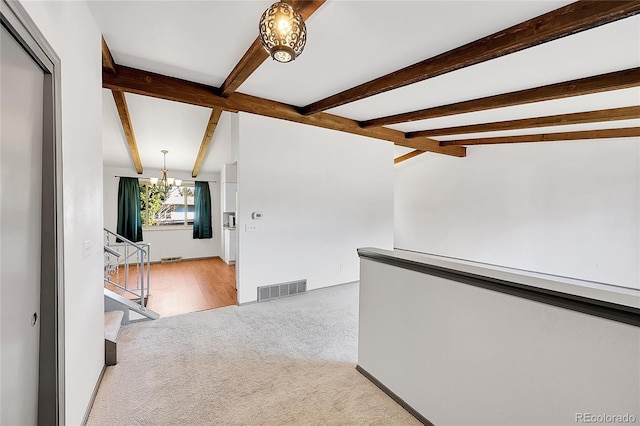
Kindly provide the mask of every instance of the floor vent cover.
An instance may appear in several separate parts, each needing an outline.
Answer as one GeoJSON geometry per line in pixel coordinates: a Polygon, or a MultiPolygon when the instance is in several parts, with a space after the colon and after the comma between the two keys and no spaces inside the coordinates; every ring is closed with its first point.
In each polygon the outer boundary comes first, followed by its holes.
{"type": "Polygon", "coordinates": [[[276,299],[306,292],[307,290],[307,279],[279,284],[257,287],[257,301],[260,302],[276,299]]]}
{"type": "Polygon", "coordinates": [[[169,257],[161,258],[161,263],[165,263],[176,262],[182,261],[182,257],[178,256],[179,257],[169,257]]]}

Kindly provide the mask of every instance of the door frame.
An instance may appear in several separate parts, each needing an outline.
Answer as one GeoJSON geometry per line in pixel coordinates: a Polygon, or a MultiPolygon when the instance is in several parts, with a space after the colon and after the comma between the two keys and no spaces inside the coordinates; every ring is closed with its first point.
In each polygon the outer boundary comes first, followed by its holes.
{"type": "Polygon", "coordinates": [[[61,93],[60,59],[19,2],[14,0],[0,0],[0,23],[15,39],[40,67],[44,73],[43,121],[42,174],[41,251],[40,309],[39,363],[38,386],[38,424],[65,425],[64,322],[63,214],[62,182],[61,93]]]}

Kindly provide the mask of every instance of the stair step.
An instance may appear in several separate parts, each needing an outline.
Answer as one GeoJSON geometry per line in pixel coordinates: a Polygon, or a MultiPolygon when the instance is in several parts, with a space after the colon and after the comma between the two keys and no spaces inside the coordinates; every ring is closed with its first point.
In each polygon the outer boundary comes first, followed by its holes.
{"type": "Polygon", "coordinates": [[[128,325],[131,312],[135,312],[152,320],[155,320],[159,318],[159,314],[148,308],[142,307],[134,301],[128,299],[112,291],[105,287],[104,292],[105,308],[109,310],[124,310],[125,312],[124,322],[128,325]]]}
{"type": "Polygon", "coordinates": [[[116,311],[106,312],[104,317],[105,325],[105,339],[114,342],[116,341],[121,326],[121,322],[124,315],[124,311],[116,311]]]}
{"type": "MultiPolygon", "coordinates": [[[[105,287],[106,288],[118,294],[123,297],[133,301],[139,301],[140,297],[134,294],[132,294],[119,288],[118,288],[114,285],[110,284],[106,284],[105,287]]],[[[148,300],[149,294],[145,295],[145,302],[148,300]]],[[[131,291],[139,291],[138,289],[134,289],[131,291]]]]}

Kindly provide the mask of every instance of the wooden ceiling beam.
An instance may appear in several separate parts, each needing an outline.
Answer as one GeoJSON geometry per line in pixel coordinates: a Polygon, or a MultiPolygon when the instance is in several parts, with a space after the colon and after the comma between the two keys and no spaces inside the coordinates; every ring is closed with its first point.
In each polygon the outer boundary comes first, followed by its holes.
{"type": "Polygon", "coordinates": [[[474,139],[445,141],[439,142],[443,146],[460,146],[494,144],[520,143],[535,142],[545,142],[598,139],[615,138],[640,137],[640,127],[623,128],[567,132],[512,136],[501,137],[479,138],[474,139]]]}
{"type": "MultiPolygon", "coordinates": [[[[129,111],[126,101],[125,95],[122,91],[112,90],[112,93],[127,143],[127,147],[132,161],[137,173],[142,175],[143,171],[143,167],[141,162],[129,111]]],[[[107,44],[103,36],[101,38],[102,49],[102,64],[103,74],[109,74],[113,75],[117,74],[118,69],[107,44]]]]}
{"type": "Polygon", "coordinates": [[[600,110],[531,118],[513,120],[452,127],[409,132],[405,134],[407,138],[444,136],[497,131],[514,130],[552,126],[557,126],[621,120],[634,119],[640,118],[640,106],[632,106],[628,107],[624,107],[600,110]]]}
{"type": "Polygon", "coordinates": [[[199,173],[201,166],[206,155],[208,151],[210,143],[214,135],[218,122],[223,111],[219,108],[213,108],[199,149],[194,165],[192,172],[192,177],[195,178],[199,173]]]}
{"type": "MultiPolygon", "coordinates": [[[[225,97],[236,91],[248,78],[269,56],[268,52],[263,47],[259,36],[257,37],[231,72],[222,85],[220,89],[220,94],[225,97]]],[[[327,0],[294,0],[287,2],[292,5],[294,9],[300,13],[305,21],[327,0]]]]}
{"type": "Polygon", "coordinates": [[[415,150],[408,153],[398,157],[394,159],[394,164],[398,164],[400,163],[416,156],[424,153],[426,151],[417,150],[415,150]]]}
{"type": "MultiPolygon", "coordinates": [[[[507,143],[542,142],[558,141],[612,138],[637,137],[640,136],[640,127],[632,127],[630,128],[595,130],[529,135],[471,139],[465,140],[446,141],[440,142],[440,146],[458,146],[507,143]]],[[[625,118],[613,118],[618,120],[640,118],[640,107],[625,107],[608,110],[592,111],[595,113],[603,113],[607,111],[612,111],[615,116],[625,118]]],[[[398,157],[394,161],[394,165],[424,153],[424,151],[416,150],[398,157]]],[[[577,122],[569,123],[560,123],[562,124],[578,124],[577,122]]],[[[446,135],[438,133],[433,136],[441,136],[446,135]]],[[[580,123],[587,123],[593,121],[580,121],[580,123]]],[[[515,127],[509,130],[516,129],[521,129],[521,127],[515,127]]],[[[487,123],[487,125],[496,124],[500,123],[487,123]]],[[[604,119],[595,121],[608,121],[604,119]]],[[[507,130],[504,128],[494,130],[507,130]]],[[[535,126],[528,126],[525,128],[530,128],[535,126]]],[[[574,115],[583,114],[584,113],[578,113],[574,115]]],[[[475,133],[475,131],[466,133],[475,133]]]]}
{"type": "Polygon", "coordinates": [[[259,38],[256,38],[249,48],[228,76],[221,87],[221,95],[226,97],[235,92],[248,78],[270,55],[265,51],[259,38]]]}
{"type": "Polygon", "coordinates": [[[596,1],[582,0],[568,5],[449,51],[336,94],[311,104],[303,108],[304,114],[312,114],[405,86],[532,47],[640,13],[640,2],[636,0],[622,1],[596,1]]]}
{"type": "Polygon", "coordinates": [[[536,102],[552,100],[640,86],[640,67],[569,81],[528,89],[471,100],[404,113],[360,122],[361,127],[367,128],[383,126],[458,114],[500,108],[536,102]]]}
{"type": "Polygon", "coordinates": [[[103,36],[101,37],[102,49],[101,47],[102,53],[102,68],[107,71],[115,75],[117,71],[115,62],[103,36]]]}
{"type": "MultiPolygon", "coordinates": [[[[138,174],[143,174],[143,169],[135,137],[131,120],[126,101],[124,91],[112,90],[113,97],[115,102],[122,125],[126,138],[132,161],[138,174]]],[[[103,71],[104,76],[105,71],[103,71]]]]}
{"type": "Polygon", "coordinates": [[[102,87],[112,90],[117,90],[130,93],[211,108],[217,107],[229,111],[235,112],[239,110],[233,108],[234,102],[229,99],[217,95],[218,89],[214,87],[181,79],[170,77],[125,66],[119,66],[119,72],[115,75],[103,72],[102,77],[102,87]]]}
{"type": "Polygon", "coordinates": [[[385,128],[378,128],[366,129],[360,127],[357,121],[342,117],[325,113],[314,114],[313,116],[303,116],[294,106],[240,93],[234,93],[226,98],[218,95],[219,90],[214,87],[123,66],[119,66],[118,73],[114,75],[103,71],[103,88],[131,93],[211,108],[219,108],[226,111],[236,112],[240,111],[359,135],[392,142],[398,145],[453,156],[464,157],[466,152],[464,147],[441,147],[436,140],[425,138],[406,139],[402,131],[385,128]]]}

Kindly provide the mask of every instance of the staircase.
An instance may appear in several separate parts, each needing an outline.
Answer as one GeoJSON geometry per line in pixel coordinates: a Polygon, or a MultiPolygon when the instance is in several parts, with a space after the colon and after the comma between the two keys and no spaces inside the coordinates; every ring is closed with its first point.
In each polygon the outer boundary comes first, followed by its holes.
{"type": "Polygon", "coordinates": [[[104,290],[105,312],[120,311],[124,314],[121,321],[123,325],[142,320],[154,320],[159,318],[159,314],[147,308],[146,304],[149,293],[150,256],[150,244],[137,244],[104,228],[104,290]]]}

